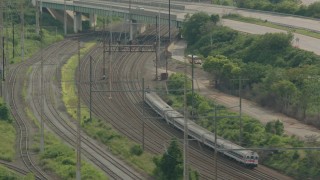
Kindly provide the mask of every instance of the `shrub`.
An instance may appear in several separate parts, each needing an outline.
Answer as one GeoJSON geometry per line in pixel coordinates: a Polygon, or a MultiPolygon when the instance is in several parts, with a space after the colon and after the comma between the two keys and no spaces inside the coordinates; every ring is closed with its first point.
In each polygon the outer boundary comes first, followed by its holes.
{"type": "Polygon", "coordinates": [[[132,146],[130,150],[131,154],[138,156],[140,156],[143,152],[143,150],[141,146],[139,145],[136,145],[132,146]]]}
{"type": "Polygon", "coordinates": [[[3,104],[0,104],[0,119],[7,121],[11,121],[9,119],[9,111],[7,107],[3,104]]]}

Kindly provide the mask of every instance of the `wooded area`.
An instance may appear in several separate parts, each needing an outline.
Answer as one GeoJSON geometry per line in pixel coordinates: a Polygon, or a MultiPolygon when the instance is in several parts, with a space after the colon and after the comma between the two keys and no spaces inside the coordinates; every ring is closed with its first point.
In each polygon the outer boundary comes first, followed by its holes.
{"type": "MultiPolygon", "coordinates": [[[[205,58],[203,69],[210,73],[215,87],[225,92],[238,93],[239,81],[231,80],[242,78],[247,80],[242,82],[241,89],[245,97],[286,114],[297,117],[302,120],[319,126],[320,98],[320,78],[319,57],[313,53],[297,49],[290,44],[293,39],[292,34],[279,33],[260,35],[251,35],[237,32],[226,27],[216,26],[217,22],[213,22],[210,17],[204,13],[200,13],[188,16],[182,29],[182,33],[188,43],[187,54],[194,54],[205,58]]],[[[283,134],[283,125],[281,121],[275,119],[264,126],[258,121],[249,117],[242,117],[243,132],[241,145],[247,147],[290,147],[317,146],[316,138],[310,136],[309,142],[302,142],[293,137],[283,134]]],[[[214,106],[218,106],[220,110],[216,113],[218,117],[217,124],[217,135],[235,142],[239,142],[240,130],[240,123],[239,118],[231,118],[231,116],[238,117],[236,114],[198,94],[194,94],[194,99],[192,104],[192,94],[188,92],[187,97],[188,110],[193,112],[195,122],[212,131],[214,130],[214,121],[213,114],[214,106]]],[[[290,150],[286,151],[263,151],[259,152],[261,163],[281,171],[297,178],[320,178],[320,172],[317,167],[320,157],[320,153],[316,151],[290,150]]],[[[169,79],[168,88],[184,89],[184,74],[173,74],[169,79]]],[[[183,95],[176,92],[168,96],[167,102],[178,109],[183,107],[183,95]]],[[[190,89],[189,81],[186,89],[190,89]]]]}

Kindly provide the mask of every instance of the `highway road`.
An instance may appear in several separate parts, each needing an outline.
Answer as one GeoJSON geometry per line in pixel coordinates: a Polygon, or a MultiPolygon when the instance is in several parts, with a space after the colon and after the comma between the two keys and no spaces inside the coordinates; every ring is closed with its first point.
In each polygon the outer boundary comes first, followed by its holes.
{"type": "MultiPolygon", "coordinates": [[[[245,10],[236,8],[208,5],[194,4],[189,4],[191,5],[186,5],[186,12],[191,12],[193,13],[201,11],[205,12],[209,14],[216,14],[223,15],[232,13],[235,14],[239,14],[246,17],[250,17],[268,21],[271,22],[288,26],[304,28],[309,29],[313,31],[320,31],[320,21],[315,19],[310,19],[294,16],[279,14],[275,14],[266,12],[249,10],[245,10]]],[[[181,13],[178,17],[183,19],[185,13],[181,13]]]]}
{"type": "MultiPolygon", "coordinates": [[[[262,34],[269,33],[282,32],[286,33],[287,31],[272,28],[263,26],[235,21],[231,20],[223,19],[222,24],[231,28],[235,30],[244,32],[252,34],[262,34]]],[[[294,34],[294,38],[292,43],[293,45],[298,47],[299,48],[307,51],[311,51],[318,55],[320,55],[320,50],[319,46],[320,42],[320,39],[318,39],[303,35],[295,33],[292,34],[294,34]]]]}

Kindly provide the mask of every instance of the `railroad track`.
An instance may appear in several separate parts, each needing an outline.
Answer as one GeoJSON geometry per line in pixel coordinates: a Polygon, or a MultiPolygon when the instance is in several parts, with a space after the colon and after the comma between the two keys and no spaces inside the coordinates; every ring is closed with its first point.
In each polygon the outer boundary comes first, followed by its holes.
{"type": "Polygon", "coordinates": [[[22,175],[26,175],[30,172],[28,171],[27,171],[19,167],[17,167],[17,166],[7,162],[0,160],[0,164],[1,164],[9,169],[13,170],[13,171],[18,173],[22,175]]]}
{"type": "MultiPolygon", "coordinates": [[[[29,126],[24,110],[25,104],[22,99],[23,99],[22,95],[21,90],[24,84],[24,78],[22,78],[18,75],[24,74],[23,75],[28,73],[26,67],[31,65],[36,62],[40,59],[40,52],[34,58],[26,60],[25,62],[13,66],[10,70],[8,74],[7,81],[7,88],[9,92],[8,94],[9,106],[15,121],[17,129],[19,142],[18,143],[20,157],[22,161],[28,170],[34,174],[37,179],[49,179],[48,175],[36,165],[32,157],[30,150],[29,142],[31,137],[30,134],[29,126]]],[[[49,47],[53,49],[47,52],[50,54],[62,46],[65,42],[61,42],[49,47]]]]}
{"type": "MultiPolygon", "coordinates": [[[[142,102],[141,92],[135,91],[141,88],[141,83],[142,74],[141,69],[146,63],[145,59],[151,60],[153,55],[148,55],[136,53],[127,54],[125,53],[115,53],[112,57],[118,57],[113,60],[112,75],[112,84],[113,90],[126,91],[128,93],[120,92],[112,92],[112,99],[109,99],[109,93],[94,93],[93,113],[102,119],[108,120],[117,130],[138,143],[141,143],[142,129],[142,102]],[[129,83],[120,83],[125,81],[129,83]]],[[[171,127],[169,127],[161,120],[145,120],[145,137],[146,149],[154,153],[162,153],[164,148],[164,144],[168,145],[168,140],[174,136],[181,138],[181,133],[171,127]]],[[[218,156],[218,167],[219,177],[223,179],[278,179],[271,175],[259,170],[252,170],[245,168],[231,160],[218,156]]],[[[191,143],[190,150],[190,165],[199,171],[202,179],[211,179],[214,175],[214,160],[212,150],[204,147],[200,147],[195,143],[191,143]]],[[[100,82],[93,85],[94,89],[108,89],[108,81],[106,80],[104,85],[101,84],[102,64],[101,55],[91,54],[96,59],[93,70],[94,82],[100,82]]],[[[89,85],[82,85],[83,92],[82,97],[87,104],[89,104],[89,85]]],[[[89,60],[84,60],[83,71],[83,75],[82,79],[88,79],[89,60]]]]}
{"type": "MultiPolygon", "coordinates": [[[[77,133],[75,129],[75,124],[71,123],[73,118],[68,117],[68,114],[59,111],[55,104],[56,101],[61,99],[61,95],[54,92],[61,92],[59,81],[54,81],[55,78],[60,79],[57,76],[57,70],[55,68],[45,67],[45,88],[44,111],[45,121],[48,126],[67,143],[74,147],[76,146],[77,133]]],[[[128,169],[126,165],[121,162],[113,157],[110,153],[108,153],[102,148],[93,143],[93,139],[90,138],[85,135],[82,135],[82,151],[84,155],[100,168],[113,179],[144,179],[141,175],[135,172],[130,168],[128,169]],[[114,167],[118,169],[112,168],[114,167]]],[[[32,73],[31,77],[33,83],[31,88],[34,95],[31,102],[34,110],[39,117],[41,113],[40,110],[42,105],[41,98],[36,94],[39,94],[40,86],[39,81],[40,73],[40,68],[39,63],[32,73]]],[[[50,64],[54,63],[59,64],[58,68],[60,69],[60,66],[63,62],[63,58],[61,62],[57,62],[58,57],[57,59],[54,55],[53,57],[46,58],[46,64],[50,64]]],[[[70,44],[71,49],[66,50],[69,52],[76,52],[77,48],[76,41],[75,40],[71,46],[70,44]]],[[[59,104],[63,104],[61,101],[59,104]]]]}

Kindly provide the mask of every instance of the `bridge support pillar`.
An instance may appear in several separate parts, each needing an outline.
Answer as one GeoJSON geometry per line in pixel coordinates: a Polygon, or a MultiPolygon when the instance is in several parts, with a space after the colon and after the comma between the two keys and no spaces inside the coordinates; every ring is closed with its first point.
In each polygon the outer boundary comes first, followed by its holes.
{"type": "Polygon", "coordinates": [[[139,28],[137,30],[140,35],[142,33],[145,32],[146,28],[146,24],[139,24],[137,28],[139,28]]]}
{"type": "Polygon", "coordinates": [[[77,31],[82,31],[82,21],[81,16],[82,18],[82,13],[76,12],[74,12],[74,32],[77,33],[79,32],[77,31]]]}
{"type": "Polygon", "coordinates": [[[92,12],[89,16],[90,23],[90,27],[95,29],[95,28],[97,24],[97,15],[93,13],[92,12]]]}
{"type": "Polygon", "coordinates": [[[134,21],[130,20],[129,28],[129,32],[130,38],[129,36],[129,41],[132,41],[133,39],[133,26],[132,22],[134,21]]]}

